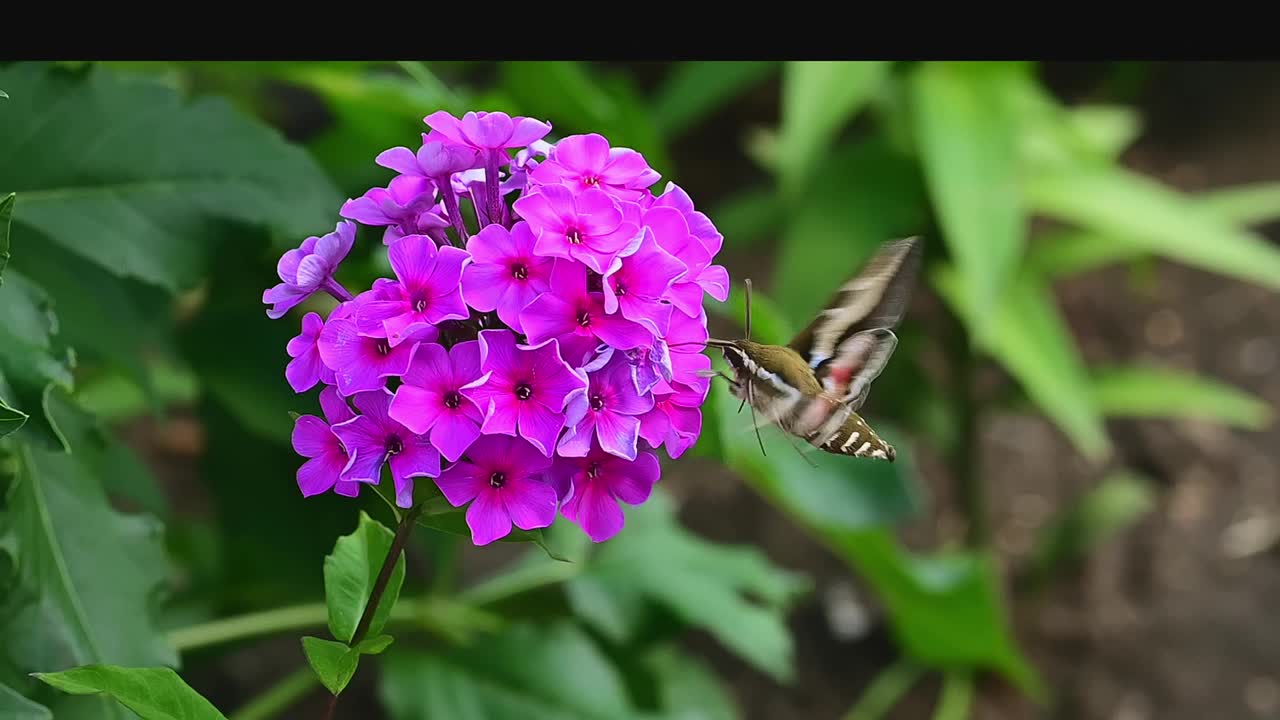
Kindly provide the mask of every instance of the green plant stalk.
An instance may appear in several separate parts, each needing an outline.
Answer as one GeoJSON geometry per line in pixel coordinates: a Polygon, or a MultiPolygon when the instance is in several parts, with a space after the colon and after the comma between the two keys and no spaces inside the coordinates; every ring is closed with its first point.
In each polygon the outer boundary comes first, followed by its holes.
{"type": "Polygon", "coordinates": [[[967,524],[966,541],[969,546],[978,549],[985,547],[989,539],[985,490],[981,469],[980,436],[977,417],[982,409],[975,395],[975,370],[977,361],[971,347],[965,347],[963,352],[958,355],[959,428],[956,445],[953,449],[951,466],[957,471],[957,487],[967,524]]]}
{"type": "MultiPolygon", "coordinates": [[[[417,518],[424,508],[424,503],[418,503],[401,517],[392,543],[371,591],[370,596],[348,646],[356,647],[364,640],[399,559],[416,523],[417,518]]],[[[331,699],[324,717],[332,718],[339,696],[335,693],[331,699]]]]}
{"type": "Polygon", "coordinates": [[[287,676],[256,697],[231,716],[229,720],[268,720],[277,716],[303,696],[319,685],[318,677],[310,667],[303,667],[287,676]]]}
{"type": "Polygon", "coordinates": [[[842,720],[878,720],[886,716],[899,701],[915,684],[923,674],[923,669],[908,660],[903,659],[896,662],[879,673],[864,690],[855,704],[842,720]]]}

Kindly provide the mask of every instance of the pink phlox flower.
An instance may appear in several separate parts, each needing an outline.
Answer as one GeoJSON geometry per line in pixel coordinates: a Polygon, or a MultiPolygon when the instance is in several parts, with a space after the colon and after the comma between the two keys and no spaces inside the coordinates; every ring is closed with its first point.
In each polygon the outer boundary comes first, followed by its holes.
{"type": "Polygon", "coordinates": [[[651,230],[647,226],[643,231],[641,242],[635,251],[625,257],[617,257],[604,275],[603,289],[606,312],[612,314],[620,311],[624,317],[644,325],[657,337],[666,334],[673,306],[663,299],[675,282],[686,273],[686,267],[682,262],[658,245],[651,230]]]}
{"type": "Polygon", "coordinates": [[[579,525],[594,542],[602,542],[614,536],[623,528],[625,521],[619,502],[635,505],[641,504],[648,499],[660,475],[660,466],[657,456],[650,452],[640,452],[633,461],[606,452],[597,444],[593,444],[591,450],[582,458],[558,457],[551,472],[559,477],[558,482],[571,484],[572,489],[569,499],[561,506],[561,513],[571,521],[579,525]]]}
{"type": "Polygon", "coordinates": [[[537,237],[535,252],[541,256],[578,260],[598,274],[603,274],[615,258],[629,254],[637,248],[642,238],[640,226],[625,219],[623,206],[596,187],[577,193],[564,185],[542,185],[534,191],[522,195],[514,204],[515,211],[527,221],[537,237]]]}
{"type": "Polygon", "coordinates": [[[299,455],[309,459],[297,470],[297,483],[303,497],[311,497],[332,490],[337,494],[349,497],[358,497],[359,483],[342,479],[341,475],[350,460],[347,450],[331,427],[349,420],[355,415],[334,387],[326,387],[321,392],[319,398],[324,418],[313,415],[302,415],[297,418],[292,434],[292,447],[299,455]]]}
{"type": "Polygon", "coordinates": [[[384,388],[355,394],[352,401],[360,414],[331,428],[346,448],[350,458],[342,477],[348,481],[375,485],[379,483],[383,464],[389,464],[394,482],[396,504],[400,507],[410,507],[413,501],[414,477],[438,477],[441,471],[441,455],[425,436],[414,433],[389,417],[388,409],[393,397],[390,391],[384,388]]]}
{"type": "Polygon", "coordinates": [[[472,399],[485,415],[481,430],[485,434],[501,434],[524,437],[546,456],[552,456],[558,435],[564,424],[564,410],[569,394],[587,386],[587,380],[576,372],[561,357],[557,340],[551,339],[536,345],[517,345],[515,334],[508,330],[487,330],[479,333],[482,378],[462,388],[463,394],[472,399]]]}
{"type": "Polygon", "coordinates": [[[475,545],[486,545],[509,535],[514,526],[526,531],[550,526],[554,521],[559,499],[556,490],[546,480],[545,474],[553,461],[524,439],[499,435],[483,435],[471,445],[464,459],[445,470],[435,482],[451,505],[459,507],[470,503],[465,516],[475,545]]]}
{"type": "Polygon", "coordinates": [[[278,319],[319,290],[337,287],[333,275],[352,247],[356,232],[356,224],[347,220],[337,223],[335,231],[320,237],[310,236],[297,248],[289,250],[282,255],[277,265],[278,275],[282,282],[264,292],[262,301],[273,306],[266,312],[269,318],[278,319]]]}
{"type": "Polygon", "coordinates": [[[581,264],[569,260],[557,259],[552,269],[549,289],[527,305],[520,313],[520,323],[530,343],[537,344],[552,338],[558,339],[562,350],[562,357],[575,367],[584,364],[585,360],[602,342],[617,349],[626,349],[650,346],[654,335],[642,325],[627,319],[620,314],[608,314],[605,310],[603,292],[588,292],[586,270],[581,264]]]}
{"type": "Polygon", "coordinates": [[[360,334],[355,316],[358,305],[386,295],[386,290],[375,284],[375,288],[336,308],[321,331],[317,346],[322,362],[334,372],[335,384],[340,393],[345,396],[360,392],[384,388],[388,377],[402,376],[408,368],[414,348],[418,342],[430,342],[438,339],[438,329],[433,326],[424,326],[410,333],[406,340],[393,347],[387,338],[360,334]]]}
{"type": "Polygon", "coordinates": [[[523,332],[519,314],[535,297],[550,290],[550,277],[554,259],[536,256],[533,251],[535,239],[527,223],[519,221],[510,231],[499,225],[490,225],[468,240],[467,249],[473,260],[463,271],[462,286],[464,299],[472,307],[483,312],[496,311],[501,321],[517,332],[523,332]]]}
{"type": "Polygon", "coordinates": [[[633,368],[622,353],[610,349],[606,360],[588,374],[588,386],[570,395],[565,411],[567,430],[557,448],[558,454],[568,457],[585,457],[594,439],[607,452],[629,460],[635,459],[640,427],[639,417],[653,408],[652,395],[642,395],[636,391],[633,368]]]}
{"type": "Polygon", "coordinates": [[[462,388],[481,377],[479,341],[471,340],[457,343],[448,350],[436,343],[420,343],[387,412],[389,416],[413,432],[424,436],[430,433],[430,441],[449,462],[456,462],[479,435],[483,416],[479,407],[462,393],[462,388]]]}
{"type": "Polygon", "coordinates": [[[318,343],[324,324],[319,314],[311,312],[302,317],[302,332],[290,340],[286,346],[286,352],[293,359],[286,365],[285,376],[291,387],[298,393],[306,392],[320,382],[330,386],[336,382],[333,371],[324,364],[319,354],[318,343]]]}
{"type": "Polygon", "coordinates": [[[611,148],[609,142],[600,134],[569,135],[558,142],[546,161],[541,163],[531,175],[531,180],[538,185],[560,183],[577,192],[598,188],[621,200],[634,201],[646,194],[647,189],[659,181],[660,175],[649,167],[642,154],[630,148],[611,148]]]}
{"type": "Polygon", "coordinates": [[[392,299],[372,299],[358,306],[356,317],[360,333],[372,336],[386,337],[393,349],[416,331],[453,319],[466,319],[469,314],[461,292],[462,269],[470,262],[470,256],[466,251],[450,246],[438,248],[430,238],[422,235],[409,235],[391,245],[388,251],[390,263],[399,283],[387,286],[392,292],[392,299]]]}

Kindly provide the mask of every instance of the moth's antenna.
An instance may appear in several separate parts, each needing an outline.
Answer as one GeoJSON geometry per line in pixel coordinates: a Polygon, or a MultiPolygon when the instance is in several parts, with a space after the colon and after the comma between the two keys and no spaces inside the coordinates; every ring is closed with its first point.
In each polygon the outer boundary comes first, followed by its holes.
{"type": "Polygon", "coordinates": [[[750,340],[751,336],[752,313],[751,308],[752,283],[749,277],[744,280],[745,286],[745,339],[750,340]]]}

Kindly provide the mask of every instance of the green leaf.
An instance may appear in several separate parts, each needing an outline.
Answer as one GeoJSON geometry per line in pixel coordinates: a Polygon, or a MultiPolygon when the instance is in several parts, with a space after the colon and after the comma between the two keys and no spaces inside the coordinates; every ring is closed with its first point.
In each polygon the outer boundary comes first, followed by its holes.
{"type": "Polygon", "coordinates": [[[781,184],[785,195],[795,198],[805,186],[818,160],[830,147],[838,133],[872,97],[888,74],[890,63],[883,61],[795,61],[784,64],[777,157],[781,184]]]}
{"type": "Polygon", "coordinates": [[[0,536],[9,535],[7,547],[15,562],[17,586],[1,604],[0,628],[9,662],[20,671],[48,671],[83,665],[105,663],[142,667],[177,665],[178,657],[152,620],[156,587],[164,581],[168,568],[160,524],[147,515],[123,515],[111,509],[96,473],[112,470],[93,461],[93,438],[83,431],[61,394],[53,393],[47,408],[53,421],[66,434],[71,454],[28,443],[17,444],[16,476],[10,486],[4,514],[0,518],[0,536]]]}
{"type": "MultiPolygon", "coordinates": [[[[877,428],[900,448],[896,463],[851,460],[824,453],[811,453],[820,470],[811,469],[777,433],[764,433],[768,455],[762,456],[738,415],[739,401],[715,383],[704,407],[709,421],[718,424],[725,449],[724,461],[756,491],[849,565],[872,589],[887,611],[892,629],[904,651],[922,664],[932,667],[981,666],[997,670],[1029,692],[1038,692],[1040,683],[1014,643],[1002,603],[994,565],[987,556],[961,552],[922,556],[909,553],[884,527],[910,514],[918,505],[910,484],[912,453],[903,442],[883,428],[877,428]]],[[[776,343],[778,339],[761,334],[759,341],[776,343]]]]}
{"type": "Polygon", "coordinates": [[[470,646],[449,652],[399,652],[388,655],[382,662],[382,681],[379,688],[379,698],[393,720],[416,720],[420,718],[449,718],[453,720],[523,720],[534,717],[544,720],[622,720],[637,716],[630,703],[623,677],[585,632],[564,619],[538,625],[515,624],[470,646]]]}
{"type": "Polygon", "coordinates": [[[1116,158],[1137,139],[1142,129],[1141,120],[1137,112],[1128,107],[1109,105],[1079,105],[1068,110],[1063,117],[1065,123],[1093,152],[1110,159],[1116,158]]]}
{"type": "Polygon", "coordinates": [[[0,715],[11,720],[53,720],[53,716],[48,708],[25,697],[9,686],[0,683],[0,715]]]}
{"type": "Polygon", "coordinates": [[[342,197],[304,150],[286,142],[277,131],[235,111],[222,98],[206,97],[187,103],[171,89],[148,78],[118,75],[99,66],[75,73],[44,64],[17,64],[0,71],[0,81],[17,90],[9,126],[0,137],[0,191],[18,191],[24,199],[15,221],[43,232],[50,240],[122,277],[134,277],[175,292],[193,285],[215,243],[226,243],[221,252],[242,253],[223,220],[270,226],[298,239],[332,230],[342,197]]]}
{"type": "MultiPolygon", "coordinates": [[[[4,284],[0,285],[0,370],[15,390],[27,389],[36,393],[52,382],[65,389],[72,388],[73,379],[66,355],[60,358],[54,346],[53,338],[58,329],[57,320],[48,297],[41,288],[17,272],[10,271],[4,284]]],[[[29,406],[24,409],[30,414],[34,413],[34,408],[29,406]]]]}
{"type": "Polygon", "coordinates": [[[1105,415],[1116,417],[1159,418],[1165,417],[1194,418],[1217,422],[1249,430],[1261,430],[1269,425],[1275,415],[1272,407],[1262,400],[1223,382],[1181,371],[1154,367],[1111,367],[1096,369],[1093,374],[1092,387],[1094,402],[1105,415]]]}
{"type": "Polygon", "coordinates": [[[10,192],[0,203],[0,285],[3,285],[3,272],[10,257],[10,232],[11,220],[16,200],[16,193],[10,192]]]}
{"type": "Polygon", "coordinates": [[[735,720],[743,716],[736,701],[710,667],[699,659],[680,653],[673,647],[661,647],[644,658],[644,664],[654,675],[658,685],[659,705],[664,720],[735,720]]]}
{"type": "Polygon", "coordinates": [[[1039,173],[1027,179],[1025,191],[1033,209],[1057,219],[1077,224],[1118,243],[1217,273],[1233,276],[1272,289],[1280,289],[1280,252],[1259,235],[1240,229],[1190,202],[1184,195],[1153,180],[1120,168],[1110,167],[1078,167],[1054,172],[1039,173]]]}
{"type": "Polygon", "coordinates": [[[899,660],[878,673],[864,689],[853,707],[843,716],[843,720],[883,720],[906,693],[912,689],[923,674],[921,668],[907,660],[899,660]]]}
{"type": "MultiPolygon", "coordinates": [[[[394,533],[362,511],[355,531],[338,539],[331,554],[324,559],[325,591],[329,617],[329,628],[334,637],[348,644],[352,640],[377,578],[394,541],[394,533]]],[[[405,560],[402,552],[394,568],[367,632],[367,636],[376,636],[381,632],[399,595],[405,572],[405,560]]]]}
{"type": "Polygon", "coordinates": [[[359,643],[354,649],[362,654],[377,655],[382,653],[385,649],[391,645],[393,641],[393,637],[389,635],[384,634],[374,637],[367,638],[359,643]]]}
{"type": "MultiPolygon", "coordinates": [[[[791,637],[786,627],[785,610],[796,597],[809,589],[806,579],[773,566],[754,548],[719,545],[706,542],[677,525],[670,500],[662,493],[655,493],[643,506],[628,508],[624,531],[599,548],[584,574],[568,582],[571,588],[585,578],[595,592],[618,598],[623,607],[632,601],[628,596],[641,596],[666,608],[691,626],[708,631],[718,641],[757,668],[783,682],[793,677],[791,637]]],[[[605,632],[616,631],[618,627],[607,621],[598,627],[605,632]]],[[[595,620],[601,619],[600,613],[592,613],[595,620]]],[[[627,638],[614,636],[618,642],[627,638]]]]}
{"type": "Polygon", "coordinates": [[[139,667],[124,667],[107,664],[94,664],[55,673],[37,673],[36,677],[61,691],[76,695],[107,695],[138,714],[143,720],[225,720],[225,716],[187,684],[176,672],[169,668],[139,667]]]}
{"type": "Polygon", "coordinates": [[[1237,225],[1248,226],[1270,221],[1280,218],[1280,182],[1270,182],[1227,187],[1198,193],[1192,196],[1193,204],[1206,213],[1224,221],[1237,225]]]}
{"type": "Polygon", "coordinates": [[[9,99],[8,95],[5,91],[1,90],[0,91],[0,98],[5,99],[9,99]]]}
{"type": "Polygon", "coordinates": [[[970,673],[959,671],[952,671],[944,674],[942,690],[934,716],[934,720],[968,720],[970,716],[974,690],[972,677],[970,673]]]}
{"type": "Polygon", "coordinates": [[[334,695],[340,695],[356,672],[361,653],[343,643],[306,636],[302,638],[304,652],[310,665],[324,686],[334,695]]]}
{"type": "MultiPolygon", "coordinates": [[[[1102,460],[1110,451],[1110,442],[1106,434],[1101,413],[1093,399],[1088,376],[1068,328],[1057,310],[1050,290],[1036,273],[1024,272],[1015,279],[993,311],[989,320],[990,332],[985,341],[978,341],[979,348],[999,361],[1017,380],[1025,391],[1067,435],[1084,455],[1093,460],[1102,460]]],[[[954,267],[944,267],[934,276],[935,285],[956,314],[967,319],[973,314],[954,267]]]]}
{"type": "Polygon", "coordinates": [[[958,286],[972,312],[966,316],[972,336],[983,338],[992,324],[996,304],[1020,260],[1027,233],[1026,211],[1019,187],[1017,118],[1010,108],[1009,98],[1026,79],[1019,64],[957,63],[922,63],[911,78],[912,118],[928,188],[943,231],[943,237],[959,269],[958,286]]]}
{"type": "Polygon", "coordinates": [[[670,71],[654,97],[652,115],[660,131],[668,137],[676,137],[747,89],[760,83],[777,69],[777,63],[770,61],[689,61],[679,63],[670,71]]]}
{"type": "Polygon", "coordinates": [[[1134,523],[1153,509],[1157,499],[1156,490],[1146,478],[1124,469],[1109,474],[1097,485],[1069,504],[1042,529],[1023,581],[1035,587],[1047,581],[1053,572],[1086,556],[1091,549],[1102,545],[1120,531],[1134,523]]]}
{"type": "Polygon", "coordinates": [[[777,266],[775,297],[798,328],[806,325],[841,284],[847,281],[885,240],[913,234],[926,219],[926,196],[921,176],[912,160],[894,149],[881,137],[842,146],[831,153],[822,167],[824,182],[810,189],[796,203],[784,233],[777,266]]]}

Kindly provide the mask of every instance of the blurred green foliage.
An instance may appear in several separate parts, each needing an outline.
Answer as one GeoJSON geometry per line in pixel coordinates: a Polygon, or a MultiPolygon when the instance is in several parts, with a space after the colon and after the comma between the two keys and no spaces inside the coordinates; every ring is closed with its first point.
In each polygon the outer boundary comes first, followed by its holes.
{"type": "MultiPolygon", "coordinates": [[[[978,499],[984,474],[973,453],[976,419],[993,404],[1011,402],[1044,414],[1099,471],[1098,489],[1059,513],[1028,572],[1038,583],[1147,510],[1149,489],[1132,471],[1100,472],[1113,458],[1107,418],[1193,417],[1252,430],[1271,422],[1273,409],[1219,381],[1141,364],[1088,368],[1055,302],[1054,282],[1101,267],[1159,256],[1274,289],[1280,286],[1280,254],[1250,228],[1280,215],[1280,184],[1185,194],[1124,167],[1119,156],[1142,132],[1141,117],[1119,105],[1064,106],[1046,90],[1033,63],[869,63],[684,62],[644,67],[572,63],[405,62],[75,63],[0,65],[0,465],[0,622],[7,640],[0,662],[0,709],[20,717],[116,717],[141,682],[166,703],[199,703],[178,675],[157,670],[217,663],[217,649],[191,654],[228,617],[247,642],[285,616],[325,624],[323,557],[364,518],[389,518],[382,502],[297,496],[289,412],[313,412],[284,383],[285,343],[295,330],[265,318],[260,300],[281,249],[333,228],[341,202],[389,179],[372,158],[391,146],[414,146],[430,111],[501,110],[551,119],[557,136],[594,131],[643,153],[655,169],[686,188],[726,235],[723,262],[733,270],[763,255],[774,259],[753,300],[755,338],[781,343],[886,238],[921,233],[929,244],[926,283],[949,308],[948,328],[909,314],[896,358],[870,395],[869,417],[900,450],[897,464],[851,463],[819,452],[802,459],[778,434],[765,433],[763,455],[722,385],[713,385],[694,462],[721,462],[871,588],[902,654],[849,717],[879,717],[925,670],[945,673],[938,717],[967,716],[975,672],[992,671],[1039,699],[1045,686],[1014,638],[995,556],[983,543],[928,552],[907,550],[893,530],[923,507],[913,448],[932,446],[978,499]],[[160,479],[105,424],[161,422],[194,412],[204,431],[194,476],[160,479]],[[749,99],[777,110],[734,142],[755,168],[698,188],[699,169],[680,150],[725,135],[716,126],[749,99]],[[972,374],[982,362],[999,365],[1013,382],[1002,397],[976,397],[972,374]],[[926,372],[923,357],[929,347],[950,360],[950,375],[926,372]],[[105,666],[37,681],[29,675],[83,665],[105,666]],[[174,485],[200,500],[173,508],[174,485]],[[112,666],[153,669],[122,679],[112,666]]],[[[558,523],[543,542],[477,585],[456,589],[446,566],[410,573],[388,625],[427,631],[384,647],[376,695],[391,717],[558,717],[731,718],[740,710],[710,669],[681,648],[682,634],[698,629],[778,685],[795,682],[794,649],[785,619],[809,582],[750,548],[709,543],[681,527],[668,496],[628,513],[628,530],[600,548],[558,523]]],[[[254,718],[282,712],[316,682],[290,678],[251,706],[254,718]]],[[[294,662],[320,664],[328,681],[346,685],[356,667],[313,643],[294,662]]],[[[459,548],[444,526],[419,532],[431,558],[449,558],[459,548]]],[[[386,271],[376,254],[355,252],[343,271],[368,281],[386,271]]],[[[740,282],[728,304],[708,308],[730,324],[744,320],[740,282]]]]}

